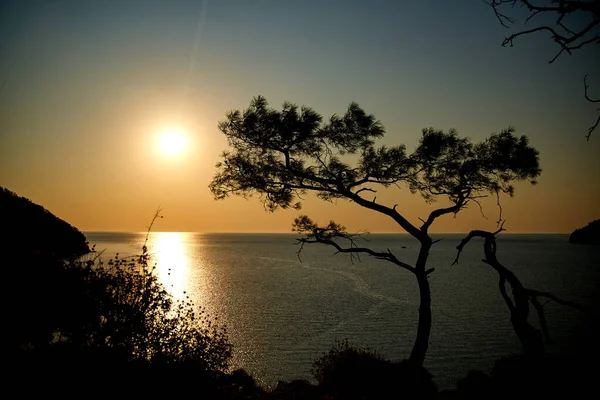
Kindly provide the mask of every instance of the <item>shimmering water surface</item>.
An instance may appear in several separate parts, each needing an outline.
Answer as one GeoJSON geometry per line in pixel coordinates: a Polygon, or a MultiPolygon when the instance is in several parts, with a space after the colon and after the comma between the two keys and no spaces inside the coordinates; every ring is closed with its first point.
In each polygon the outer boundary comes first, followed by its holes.
{"type": "MultiPolygon", "coordinates": [[[[187,295],[228,327],[230,340],[234,346],[234,364],[251,372],[263,385],[274,386],[278,380],[311,379],[310,368],[313,360],[331,348],[335,339],[346,339],[358,346],[369,346],[392,360],[402,360],[409,355],[416,331],[418,292],[413,275],[397,266],[365,256],[353,263],[348,255],[335,254],[332,248],[322,245],[306,245],[299,260],[294,236],[286,234],[204,234],[171,232],[149,234],[149,246],[159,277],[175,297],[187,295]]],[[[495,359],[520,351],[520,347],[511,327],[507,310],[499,293],[497,275],[490,267],[480,261],[483,257],[482,240],[473,240],[465,247],[458,265],[451,266],[461,235],[437,235],[444,238],[431,249],[429,266],[437,269],[430,276],[432,295],[433,325],[426,365],[440,388],[452,387],[457,379],[472,369],[489,370],[495,359]]],[[[525,286],[553,293],[566,299],[590,306],[596,300],[595,287],[599,281],[600,247],[568,244],[566,235],[501,235],[498,239],[498,259],[519,276],[525,286]]],[[[559,352],[575,352],[590,328],[587,314],[550,302],[545,307],[553,341],[549,350],[559,352]]],[[[85,232],[89,241],[107,260],[117,252],[124,256],[140,253],[146,234],[128,233],[85,232]]],[[[365,244],[377,250],[389,249],[405,262],[415,263],[419,244],[408,235],[369,235],[365,244]]]]}

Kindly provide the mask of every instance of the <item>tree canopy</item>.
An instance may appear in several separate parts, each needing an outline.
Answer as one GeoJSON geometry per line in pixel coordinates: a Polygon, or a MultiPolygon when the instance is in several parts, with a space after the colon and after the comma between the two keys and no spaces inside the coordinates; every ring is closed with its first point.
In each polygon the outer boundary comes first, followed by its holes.
{"type": "Polygon", "coordinates": [[[469,138],[460,138],[456,130],[423,129],[417,148],[409,154],[404,145],[376,146],[376,140],[384,136],[385,131],[381,122],[354,103],[350,104],[344,115],[332,115],[327,122],[311,108],[285,102],[281,111],[270,108],[265,98],[260,96],[252,100],[248,109],[228,112],[226,120],[219,123],[220,130],[226,135],[231,149],[223,153],[210,187],[216,199],[222,199],[232,194],[244,196],[258,195],[267,209],[273,211],[279,208],[300,208],[302,199],[310,192],[325,201],[347,199],[367,209],[389,216],[404,230],[420,241],[419,256],[414,264],[401,259],[389,251],[383,252],[356,246],[351,235],[343,226],[332,221],[325,226],[319,226],[306,216],[301,216],[294,221],[293,229],[304,235],[300,243],[319,243],[332,246],[342,253],[364,253],[391,262],[415,275],[419,288],[419,301],[417,334],[409,360],[414,366],[422,366],[427,352],[432,320],[430,291],[428,276],[434,270],[425,268],[433,241],[427,231],[438,217],[451,213],[457,213],[468,204],[488,195],[514,194],[513,182],[523,180],[533,183],[540,173],[538,153],[524,136],[516,137],[512,127],[491,135],[482,142],[474,143],[469,138]],[[415,225],[394,205],[378,202],[375,193],[390,186],[407,187],[411,192],[420,194],[428,203],[442,197],[451,205],[433,210],[420,226],[415,225]],[[350,247],[342,247],[338,242],[339,238],[350,240],[350,247]]]}
{"type": "Polygon", "coordinates": [[[390,216],[405,230],[417,238],[425,233],[436,218],[447,213],[456,213],[470,202],[491,194],[514,194],[513,181],[524,180],[533,183],[540,173],[538,152],[530,146],[526,136],[515,137],[515,128],[509,127],[479,143],[460,137],[455,129],[445,131],[432,128],[423,129],[417,148],[409,155],[404,145],[390,146],[376,146],[375,141],[385,135],[383,125],[372,114],[368,114],[355,103],[351,103],[344,115],[334,115],[327,121],[309,107],[300,107],[288,102],[284,103],[281,112],[269,107],[265,98],[260,96],[252,100],[247,111],[229,111],[226,120],[219,123],[219,128],[227,137],[231,150],[224,152],[210,189],[218,200],[233,194],[248,196],[256,193],[271,212],[279,208],[300,208],[302,197],[311,191],[324,200],[346,198],[364,207],[390,216]],[[392,206],[380,204],[372,196],[378,189],[405,184],[411,192],[420,194],[429,203],[440,197],[450,200],[451,206],[434,210],[419,228],[414,226],[392,206]],[[345,155],[359,155],[358,161],[355,166],[348,163],[345,155]]]}

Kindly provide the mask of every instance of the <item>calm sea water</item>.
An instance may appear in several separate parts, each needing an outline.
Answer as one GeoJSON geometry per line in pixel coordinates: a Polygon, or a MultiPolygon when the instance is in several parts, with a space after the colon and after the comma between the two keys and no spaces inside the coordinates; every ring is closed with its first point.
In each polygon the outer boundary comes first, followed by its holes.
{"type": "MultiPolygon", "coordinates": [[[[300,378],[311,380],[310,368],[314,359],[330,349],[336,339],[347,339],[354,345],[371,347],[392,360],[402,360],[409,355],[416,331],[418,292],[413,275],[389,263],[364,256],[353,262],[348,255],[335,255],[333,249],[323,245],[306,245],[299,260],[294,236],[286,234],[229,234],[151,233],[149,247],[160,278],[175,297],[188,296],[227,326],[235,354],[234,365],[247,369],[262,385],[273,386],[279,381],[300,378]]],[[[456,380],[472,369],[489,370],[495,359],[518,352],[520,347],[511,327],[508,312],[499,292],[497,275],[490,267],[480,261],[483,257],[482,240],[472,240],[464,250],[459,264],[451,267],[461,235],[439,235],[445,239],[432,247],[429,265],[437,269],[430,276],[432,294],[433,326],[426,365],[440,388],[453,387],[456,380]]],[[[599,281],[600,247],[568,244],[568,235],[501,235],[498,239],[498,259],[519,276],[525,286],[552,293],[590,307],[598,299],[595,289],[599,281]]],[[[556,352],[575,352],[591,331],[591,319],[587,314],[553,303],[545,305],[552,340],[550,350],[556,352]]],[[[107,260],[117,252],[124,256],[139,253],[146,234],[127,233],[86,232],[86,237],[107,260]]],[[[403,261],[415,263],[419,244],[408,235],[369,235],[367,244],[374,249],[392,251],[403,261]]]]}

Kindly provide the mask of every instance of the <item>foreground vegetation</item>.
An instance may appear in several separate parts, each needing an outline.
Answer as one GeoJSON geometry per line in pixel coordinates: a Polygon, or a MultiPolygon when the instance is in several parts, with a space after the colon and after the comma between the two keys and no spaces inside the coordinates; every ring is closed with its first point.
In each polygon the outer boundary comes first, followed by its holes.
{"type": "Polygon", "coordinates": [[[88,387],[114,387],[135,389],[137,394],[145,388],[153,390],[159,387],[174,389],[184,377],[192,378],[204,393],[217,393],[217,384],[230,369],[232,350],[225,328],[218,325],[199,307],[190,302],[175,300],[157,279],[145,244],[139,256],[128,258],[115,257],[105,263],[95,252],[90,252],[84,236],[76,229],[41,207],[2,188],[0,216],[4,229],[13,234],[0,244],[10,303],[5,320],[8,324],[3,349],[12,378],[11,383],[33,390],[46,391],[48,382],[57,382],[64,389],[84,384],[88,387]],[[51,243],[58,243],[55,248],[42,241],[38,246],[36,235],[46,235],[51,243]]]}
{"type": "MultiPolygon", "coordinates": [[[[582,359],[549,356],[545,354],[511,356],[498,361],[489,374],[474,370],[458,382],[455,390],[438,391],[434,377],[427,370],[407,361],[393,362],[371,349],[354,347],[346,341],[336,342],[332,349],[315,360],[312,371],[316,384],[301,380],[280,383],[274,388],[261,388],[245,370],[231,370],[232,350],[225,330],[192,303],[173,300],[156,278],[146,246],[136,258],[115,258],[105,263],[92,252],[84,257],[65,257],[33,244],[11,247],[4,244],[1,249],[11,295],[3,344],[8,368],[8,390],[18,390],[23,396],[55,394],[68,397],[81,394],[150,396],[165,395],[189,395],[212,399],[371,399],[393,398],[416,399],[458,398],[464,399],[499,398],[528,396],[537,398],[551,395],[576,396],[590,389],[593,376],[582,359]]],[[[78,249],[81,245],[71,246],[66,240],[60,247],[78,249]]],[[[0,214],[3,221],[7,203],[3,201],[0,214]]]]}
{"type": "MultiPolygon", "coordinates": [[[[232,354],[232,348],[224,328],[216,325],[204,311],[190,302],[174,300],[159,282],[148,262],[145,249],[141,256],[131,259],[115,258],[104,264],[97,257],[86,261],[63,260],[43,255],[22,255],[13,263],[15,271],[12,276],[18,298],[15,303],[13,319],[16,337],[6,343],[9,353],[19,355],[10,365],[28,379],[48,380],[67,375],[79,381],[108,384],[130,374],[157,375],[165,385],[185,375],[193,375],[195,380],[210,389],[215,380],[228,371],[232,354]]],[[[120,382],[138,386],[139,382],[120,382]]]]}

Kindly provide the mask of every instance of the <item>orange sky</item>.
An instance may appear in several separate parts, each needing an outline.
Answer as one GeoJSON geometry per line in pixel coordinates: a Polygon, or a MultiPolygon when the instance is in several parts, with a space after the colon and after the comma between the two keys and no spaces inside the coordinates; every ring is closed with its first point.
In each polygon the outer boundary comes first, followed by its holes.
{"type": "MultiPolygon", "coordinates": [[[[82,230],[144,231],[157,207],[162,206],[164,217],[154,229],[161,231],[228,232],[289,232],[297,211],[266,212],[258,200],[236,198],[214,201],[208,187],[220,154],[228,145],[216,126],[228,110],[245,108],[253,97],[262,93],[275,108],[285,100],[310,106],[327,118],[334,113],[343,113],[352,100],[382,121],[387,131],[383,144],[405,144],[412,151],[423,127],[454,128],[477,141],[512,124],[540,151],[542,171],[538,186],[518,185],[515,198],[502,200],[507,232],[568,232],[600,217],[600,130],[587,143],[584,137],[595,118],[594,108],[583,99],[582,75],[600,70],[599,56],[586,50],[548,65],[555,49],[546,38],[530,38],[509,49],[499,45],[506,33],[484,4],[471,4],[463,10],[435,8],[419,3],[400,9],[389,3],[353,3],[343,10],[321,2],[292,3],[257,2],[241,6],[222,2],[158,2],[143,8],[140,2],[15,2],[0,6],[0,93],[0,185],[40,204],[82,230]],[[156,135],[167,127],[178,127],[187,134],[188,146],[180,156],[170,158],[156,147],[156,135]],[[433,29],[420,29],[426,23],[433,29]]],[[[301,211],[321,223],[334,219],[354,231],[401,232],[389,218],[344,201],[329,205],[309,197],[301,211]]],[[[474,228],[494,230],[498,211],[494,199],[483,203],[486,220],[475,204],[455,217],[446,215],[433,225],[431,232],[464,232],[474,228]]],[[[378,201],[394,205],[415,225],[435,207],[445,203],[429,205],[405,190],[378,194],[378,201]]],[[[590,75],[591,87],[600,87],[600,76],[590,75]]]]}

